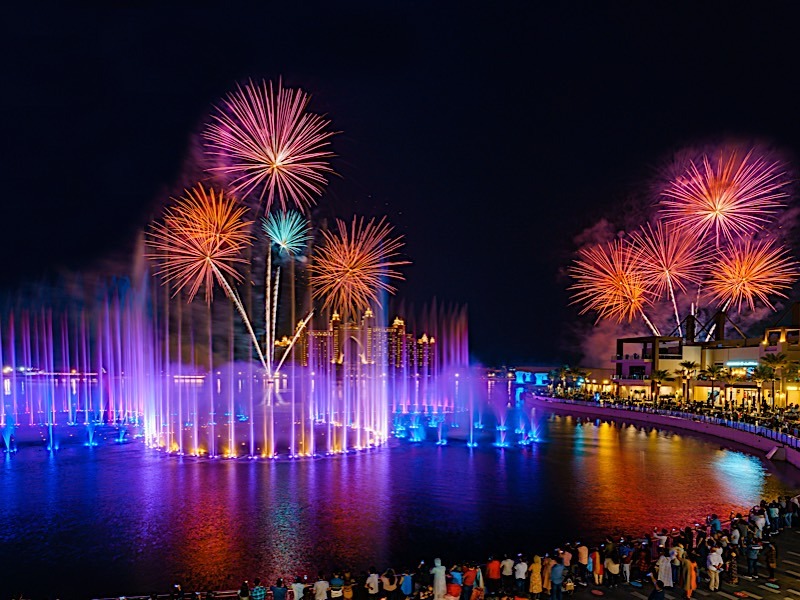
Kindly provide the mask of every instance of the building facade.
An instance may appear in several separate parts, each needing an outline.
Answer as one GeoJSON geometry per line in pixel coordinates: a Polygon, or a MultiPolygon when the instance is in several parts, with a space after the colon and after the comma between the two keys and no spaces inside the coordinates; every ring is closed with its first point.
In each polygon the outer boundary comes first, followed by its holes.
{"type": "Polygon", "coordinates": [[[300,331],[296,345],[296,364],[316,370],[323,370],[333,365],[355,374],[360,366],[374,366],[384,372],[402,372],[412,376],[416,375],[425,376],[434,374],[436,366],[436,339],[424,333],[417,339],[413,333],[407,332],[404,320],[397,316],[389,326],[380,325],[371,310],[367,309],[358,321],[343,322],[339,314],[334,312],[326,329],[305,328],[300,331]]]}
{"type": "Polygon", "coordinates": [[[708,341],[696,341],[693,323],[689,323],[686,337],[650,336],[617,339],[616,353],[612,358],[614,369],[613,378],[618,396],[635,400],[649,401],[659,397],[670,397],[683,400],[743,406],[751,406],[760,399],[779,407],[800,403],[800,385],[786,368],[775,371],[773,376],[766,379],[755,370],[768,354],[783,354],[791,361],[800,361],[800,303],[795,303],[791,311],[791,323],[786,326],[777,325],[765,329],[762,335],[753,338],[747,337],[733,325],[739,337],[726,339],[727,316],[720,312],[714,320],[714,326],[706,336],[715,338],[708,341]],[[712,366],[718,367],[718,378],[710,379],[707,369],[712,366]]]}

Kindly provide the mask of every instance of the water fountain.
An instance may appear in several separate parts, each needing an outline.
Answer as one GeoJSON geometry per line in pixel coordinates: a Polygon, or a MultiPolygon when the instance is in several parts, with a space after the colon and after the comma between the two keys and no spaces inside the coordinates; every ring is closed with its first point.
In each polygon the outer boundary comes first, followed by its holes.
{"type": "MultiPolygon", "coordinates": [[[[7,308],[0,318],[0,391],[0,428],[3,450],[10,452],[26,445],[40,445],[54,452],[67,442],[95,446],[102,442],[123,443],[141,435],[148,446],[179,455],[218,458],[282,459],[321,456],[373,449],[385,444],[391,433],[417,440],[430,439],[443,444],[467,431],[470,444],[475,440],[473,423],[482,420],[482,409],[474,400],[467,361],[466,314],[462,309],[445,310],[435,306],[420,320],[421,333],[407,331],[399,316],[389,326],[385,311],[367,311],[358,322],[342,323],[338,315],[303,331],[294,357],[277,376],[268,377],[241,338],[246,338],[230,306],[211,307],[186,304],[182,297],[171,298],[165,289],[151,285],[143,268],[133,277],[96,285],[88,297],[62,302],[51,301],[45,293],[38,303],[22,302],[7,308]],[[470,415],[465,425],[448,415],[470,415]]],[[[277,357],[286,340],[276,341],[277,357]]]]}

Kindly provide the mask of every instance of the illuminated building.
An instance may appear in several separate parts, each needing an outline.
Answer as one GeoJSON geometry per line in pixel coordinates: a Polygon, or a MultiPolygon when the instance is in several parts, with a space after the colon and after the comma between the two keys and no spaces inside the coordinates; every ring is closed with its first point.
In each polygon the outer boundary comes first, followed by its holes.
{"type": "Polygon", "coordinates": [[[397,316],[389,327],[379,325],[373,311],[366,309],[359,321],[351,320],[345,324],[338,313],[334,312],[325,330],[304,329],[300,332],[296,346],[297,365],[309,367],[313,370],[326,368],[330,364],[346,366],[350,371],[357,372],[357,365],[374,365],[390,371],[403,372],[410,376],[418,375],[423,376],[433,373],[436,365],[435,338],[424,333],[418,338],[407,332],[404,320],[397,316]]]}
{"type": "Polygon", "coordinates": [[[613,358],[616,392],[620,397],[648,401],[660,396],[685,398],[691,401],[707,402],[713,386],[716,403],[751,406],[761,397],[771,406],[774,400],[777,407],[800,403],[800,383],[781,371],[773,378],[762,380],[753,377],[753,371],[767,354],[785,354],[790,361],[800,361],[800,302],[791,307],[789,325],[781,325],[780,320],[757,337],[748,337],[730,321],[724,312],[719,312],[710,323],[697,330],[697,324],[693,316],[686,320],[686,336],[648,336],[617,339],[616,353],[613,358]],[[707,377],[702,377],[700,372],[714,364],[723,371],[713,382],[707,377]],[[665,371],[670,375],[659,382],[653,379],[653,373],[665,371]],[[680,363],[693,362],[697,366],[689,372],[680,363]],[[726,329],[733,329],[738,337],[726,339],[726,329]],[[707,341],[696,341],[700,338],[714,338],[707,341]]]}

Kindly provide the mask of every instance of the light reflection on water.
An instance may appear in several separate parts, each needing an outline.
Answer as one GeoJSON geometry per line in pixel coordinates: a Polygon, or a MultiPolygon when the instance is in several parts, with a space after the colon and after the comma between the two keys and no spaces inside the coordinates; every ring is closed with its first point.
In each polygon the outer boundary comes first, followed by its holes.
{"type": "Polygon", "coordinates": [[[145,450],[138,444],[97,448],[69,447],[54,456],[32,448],[5,460],[0,478],[0,560],[8,576],[3,584],[32,593],[81,590],[81,595],[130,595],[165,589],[176,579],[189,588],[235,588],[243,578],[289,576],[348,564],[359,569],[372,565],[400,567],[439,555],[448,562],[460,558],[484,559],[489,552],[543,550],[567,540],[596,539],[610,531],[638,533],[656,526],[683,526],[716,511],[721,514],[793,490],[792,474],[766,469],[758,459],[697,438],[633,426],[542,414],[533,415],[543,441],[523,447],[499,448],[487,443],[471,450],[461,441],[449,444],[397,442],[380,451],[330,459],[277,463],[183,459],[145,450]]]}

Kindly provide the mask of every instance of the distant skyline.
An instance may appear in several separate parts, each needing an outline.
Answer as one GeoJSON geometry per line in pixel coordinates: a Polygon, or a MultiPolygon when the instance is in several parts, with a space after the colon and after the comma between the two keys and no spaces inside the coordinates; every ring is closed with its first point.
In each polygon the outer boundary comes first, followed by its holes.
{"type": "Polygon", "coordinates": [[[131,251],[138,231],[157,214],[166,198],[192,183],[181,178],[204,120],[223,95],[248,78],[278,80],[312,93],[311,109],[327,116],[338,133],[332,140],[334,176],[313,213],[315,218],[384,215],[406,239],[404,253],[411,261],[396,297],[417,310],[433,300],[469,305],[471,354],[486,365],[572,362],[577,308],[570,305],[564,271],[576,248],[574,238],[602,217],[633,210],[658,166],[680,147],[724,138],[755,140],[776,147],[796,169],[800,163],[800,90],[794,78],[796,10],[788,4],[757,11],[724,4],[539,6],[528,2],[485,5],[406,3],[395,6],[361,2],[341,6],[307,3],[295,9],[104,8],[9,13],[3,24],[5,89],[2,101],[5,139],[1,287],[6,291],[64,269],[79,271],[131,251]]]}

